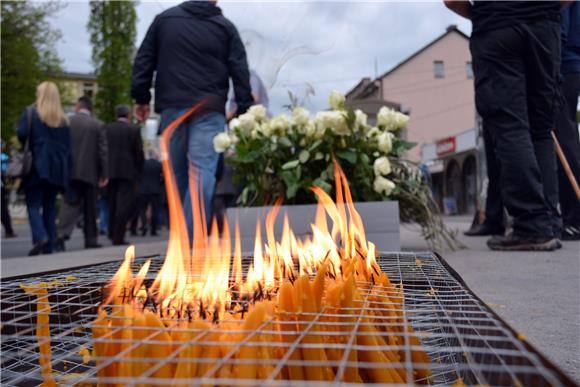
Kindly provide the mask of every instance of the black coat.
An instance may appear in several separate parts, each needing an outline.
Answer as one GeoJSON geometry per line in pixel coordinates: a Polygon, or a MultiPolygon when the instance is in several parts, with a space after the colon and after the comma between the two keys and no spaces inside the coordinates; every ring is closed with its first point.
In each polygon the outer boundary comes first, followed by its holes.
{"type": "Polygon", "coordinates": [[[96,186],[98,181],[99,177],[107,177],[108,169],[107,165],[108,161],[107,140],[103,127],[103,123],[92,117],[86,114],[80,113],[70,117],[70,128],[73,159],[73,170],[71,178],[77,180],[83,181],[96,186]]]}
{"type": "Polygon", "coordinates": [[[144,159],[143,144],[142,142],[140,128],[123,121],[116,122],[105,125],[104,129],[106,133],[108,148],[108,175],[109,179],[126,179],[135,180],[142,174],[144,159]]]}
{"type": "Polygon", "coordinates": [[[155,109],[158,113],[167,108],[188,108],[201,101],[206,101],[205,109],[224,113],[229,86],[229,78],[232,78],[239,114],[243,113],[253,104],[245,49],[235,26],[222,15],[221,9],[211,2],[205,1],[189,1],[171,8],[156,16],[147,33],[139,49],[134,62],[131,94],[138,104],[149,104],[151,97],[150,92],[153,74],[156,70],[155,81],[155,109]]]}
{"type": "Polygon", "coordinates": [[[147,159],[144,163],[143,171],[141,177],[139,184],[139,190],[141,194],[161,194],[163,187],[162,164],[158,160],[154,159],[147,159]]]}

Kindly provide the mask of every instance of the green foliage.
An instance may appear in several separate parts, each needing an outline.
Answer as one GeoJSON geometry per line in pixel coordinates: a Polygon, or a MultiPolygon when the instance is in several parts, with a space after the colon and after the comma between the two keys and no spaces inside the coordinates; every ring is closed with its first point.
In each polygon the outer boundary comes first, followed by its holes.
{"type": "Polygon", "coordinates": [[[115,117],[114,109],[117,104],[131,104],[130,92],[132,64],[135,52],[136,28],[137,15],[136,10],[136,1],[90,1],[90,18],[87,25],[92,46],[92,60],[96,70],[98,86],[95,104],[98,117],[107,122],[113,121],[115,117]]]}
{"type": "Polygon", "coordinates": [[[19,116],[26,106],[34,102],[36,86],[48,77],[60,71],[61,62],[57,55],[54,45],[60,36],[60,32],[50,26],[48,19],[62,9],[62,4],[54,2],[0,1],[1,13],[0,17],[1,39],[1,131],[3,140],[8,140],[14,135],[19,116]]]}

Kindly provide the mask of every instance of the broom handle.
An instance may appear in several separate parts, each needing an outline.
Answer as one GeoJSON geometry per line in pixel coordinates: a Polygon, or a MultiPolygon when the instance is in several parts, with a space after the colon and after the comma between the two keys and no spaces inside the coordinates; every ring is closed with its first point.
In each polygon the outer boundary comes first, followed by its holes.
{"type": "Polygon", "coordinates": [[[574,190],[579,201],[580,201],[580,188],[577,181],[574,176],[569,164],[565,156],[558,140],[554,132],[552,130],[551,134],[555,145],[556,152],[560,161],[569,180],[574,190]]]}

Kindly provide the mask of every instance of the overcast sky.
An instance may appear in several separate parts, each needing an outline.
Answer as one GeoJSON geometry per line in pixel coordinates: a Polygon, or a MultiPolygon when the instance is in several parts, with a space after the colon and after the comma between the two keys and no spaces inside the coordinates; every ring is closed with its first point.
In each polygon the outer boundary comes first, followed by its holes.
{"type": "MultiPolygon", "coordinates": [[[[218,3],[224,13],[237,27],[246,43],[250,65],[258,72],[270,89],[271,111],[280,113],[283,105],[289,102],[288,89],[302,99],[309,95],[304,104],[313,111],[325,108],[328,94],[333,88],[345,93],[364,76],[375,77],[375,61],[380,75],[444,32],[448,25],[455,24],[468,35],[471,30],[470,22],[457,16],[445,8],[441,2],[331,1],[319,2],[299,1],[290,2],[270,1],[229,1],[223,0],[218,3]]],[[[61,30],[63,37],[56,47],[67,71],[82,72],[92,72],[93,68],[90,60],[91,48],[86,28],[89,12],[88,2],[69,2],[53,21],[53,25],[61,30]]],[[[156,14],[180,2],[156,1],[141,1],[138,7],[137,46],[141,42],[148,27],[156,14]]]]}

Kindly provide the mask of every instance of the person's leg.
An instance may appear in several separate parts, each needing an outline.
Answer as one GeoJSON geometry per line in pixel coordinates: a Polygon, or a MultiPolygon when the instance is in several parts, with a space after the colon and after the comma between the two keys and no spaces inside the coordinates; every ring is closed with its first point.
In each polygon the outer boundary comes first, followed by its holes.
{"type": "MultiPolygon", "coordinates": [[[[562,86],[563,101],[563,105],[557,119],[556,132],[558,139],[568,163],[576,180],[580,185],[580,142],[576,109],[580,92],[580,73],[564,74],[562,86]]],[[[566,173],[563,168],[562,164],[558,161],[559,196],[563,220],[563,239],[575,239],[580,237],[580,203],[566,173]]]]}
{"type": "Polygon", "coordinates": [[[118,189],[116,199],[118,203],[115,218],[115,230],[113,240],[113,244],[121,244],[125,242],[124,240],[127,224],[135,210],[136,188],[135,183],[130,180],[120,180],[118,184],[118,189]],[[118,205],[122,203],[124,205],[118,205]]]}
{"type": "Polygon", "coordinates": [[[139,206],[139,211],[138,209],[141,226],[140,230],[142,236],[145,236],[147,232],[147,212],[149,205],[149,194],[140,194],[139,196],[140,198],[138,202],[139,206]]]}
{"type": "Polygon", "coordinates": [[[488,179],[487,193],[485,207],[485,224],[501,233],[505,229],[504,220],[503,202],[501,197],[500,180],[500,165],[494,150],[494,143],[491,132],[484,123],[483,135],[484,141],[488,179]]]}
{"type": "Polygon", "coordinates": [[[62,241],[70,239],[79,219],[82,210],[83,198],[80,186],[81,182],[73,180],[69,184],[62,201],[58,216],[57,237],[62,241]]]}
{"type": "Polygon", "coordinates": [[[111,179],[108,184],[108,219],[108,233],[109,239],[113,240],[116,221],[117,201],[118,179],[111,179]]]}
{"type": "Polygon", "coordinates": [[[43,224],[48,236],[48,243],[44,246],[43,251],[44,254],[51,254],[53,251],[57,236],[56,223],[56,216],[55,203],[58,192],[58,188],[50,184],[47,184],[43,186],[42,192],[43,224]]]}
{"type": "Polygon", "coordinates": [[[150,194],[151,212],[151,228],[150,233],[152,236],[157,235],[158,227],[159,207],[159,203],[160,199],[158,194],[150,194]]]}
{"type": "Polygon", "coordinates": [[[84,229],[85,247],[98,247],[97,211],[97,187],[88,183],[83,183],[83,189],[82,187],[83,195],[84,229]]]}
{"type": "Polygon", "coordinates": [[[500,181],[502,200],[508,211],[514,218],[514,236],[521,238],[532,238],[547,239],[551,242],[552,234],[550,212],[545,200],[540,171],[534,151],[527,114],[527,97],[525,83],[525,58],[526,44],[520,27],[514,26],[474,36],[471,40],[471,45],[475,75],[476,105],[479,112],[491,131],[495,144],[495,152],[500,164],[500,181]]]}
{"type": "Polygon", "coordinates": [[[108,201],[106,196],[102,196],[99,200],[99,232],[103,235],[107,235],[108,223],[108,201]]]}
{"type": "Polygon", "coordinates": [[[3,184],[1,190],[1,222],[4,228],[5,232],[5,236],[9,238],[15,236],[12,225],[8,205],[8,193],[3,184]]]}
{"type": "MultiPolygon", "coordinates": [[[[212,216],[212,203],[216,179],[216,170],[219,158],[219,154],[215,152],[213,145],[213,139],[216,135],[224,130],[225,122],[225,118],[223,114],[214,112],[203,115],[192,122],[189,127],[188,150],[188,159],[189,163],[195,170],[198,175],[198,188],[201,192],[200,199],[203,199],[203,207],[208,225],[210,224],[212,216]]],[[[184,205],[186,216],[191,213],[191,201],[189,199],[184,205]]],[[[188,227],[191,236],[193,226],[192,226],[191,216],[188,220],[188,227]]]]}
{"type": "Polygon", "coordinates": [[[556,155],[551,131],[555,129],[555,120],[558,109],[558,104],[560,69],[560,24],[552,21],[535,22],[527,28],[527,45],[525,62],[528,113],[531,137],[537,162],[540,169],[544,197],[549,208],[553,234],[559,238],[561,232],[561,217],[558,210],[558,180],[556,155]]]}
{"type": "Polygon", "coordinates": [[[25,192],[28,216],[32,237],[32,241],[34,245],[45,242],[48,242],[48,235],[44,226],[42,214],[42,206],[43,200],[42,193],[42,189],[38,184],[33,186],[27,187],[25,192]]]}

